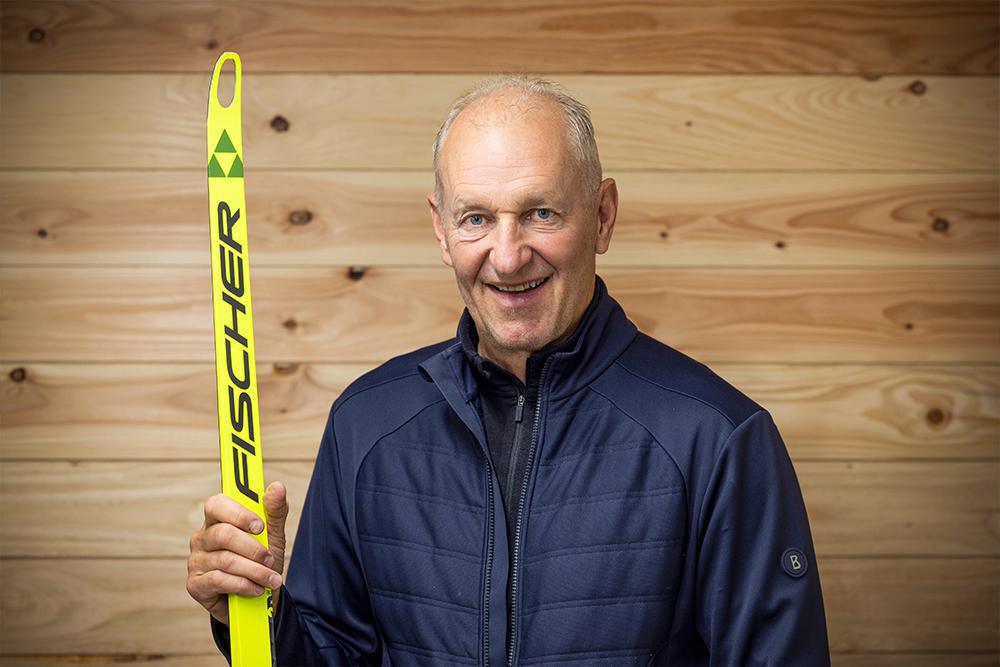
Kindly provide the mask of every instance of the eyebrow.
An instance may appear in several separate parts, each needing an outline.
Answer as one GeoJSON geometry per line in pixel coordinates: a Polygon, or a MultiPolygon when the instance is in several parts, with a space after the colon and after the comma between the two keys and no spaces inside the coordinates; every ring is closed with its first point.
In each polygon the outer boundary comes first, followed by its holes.
{"type": "MultiPolygon", "coordinates": [[[[544,192],[537,194],[533,194],[518,202],[518,206],[523,210],[539,207],[544,204],[548,204],[564,208],[560,199],[552,192],[544,192]]],[[[471,210],[491,210],[489,206],[475,200],[466,200],[462,198],[458,198],[455,202],[454,212],[457,217],[471,210]]]]}

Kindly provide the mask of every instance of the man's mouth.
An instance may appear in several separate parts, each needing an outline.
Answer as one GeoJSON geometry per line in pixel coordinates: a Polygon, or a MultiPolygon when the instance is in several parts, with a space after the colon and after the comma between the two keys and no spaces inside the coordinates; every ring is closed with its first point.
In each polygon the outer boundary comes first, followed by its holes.
{"type": "Polygon", "coordinates": [[[523,283],[511,285],[507,285],[489,284],[490,287],[499,292],[512,293],[520,293],[529,291],[536,288],[545,282],[549,278],[546,277],[523,283]]]}

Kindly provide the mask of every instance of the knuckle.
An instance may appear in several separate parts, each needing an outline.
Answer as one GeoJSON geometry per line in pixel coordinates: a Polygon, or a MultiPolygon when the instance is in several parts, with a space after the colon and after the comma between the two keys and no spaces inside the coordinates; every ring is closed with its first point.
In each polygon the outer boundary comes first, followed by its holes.
{"type": "Polygon", "coordinates": [[[236,564],[236,555],[230,551],[225,551],[220,553],[218,560],[218,569],[232,572],[236,564]]]}

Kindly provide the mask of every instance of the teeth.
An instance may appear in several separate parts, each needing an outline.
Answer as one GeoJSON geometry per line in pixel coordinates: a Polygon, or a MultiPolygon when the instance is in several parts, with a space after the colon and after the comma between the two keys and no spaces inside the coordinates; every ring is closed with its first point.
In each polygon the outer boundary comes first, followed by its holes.
{"type": "Polygon", "coordinates": [[[542,283],[546,279],[544,278],[517,286],[509,287],[494,285],[498,290],[506,292],[521,292],[533,288],[542,283]]]}

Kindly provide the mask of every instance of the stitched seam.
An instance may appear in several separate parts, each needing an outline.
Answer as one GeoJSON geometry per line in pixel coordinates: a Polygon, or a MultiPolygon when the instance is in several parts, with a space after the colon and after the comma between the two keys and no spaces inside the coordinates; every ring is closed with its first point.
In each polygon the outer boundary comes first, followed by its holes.
{"type": "Polygon", "coordinates": [[[652,595],[614,596],[599,598],[588,598],[539,604],[523,610],[525,614],[548,610],[577,607],[612,606],[623,604],[640,604],[660,601],[673,598],[673,594],[658,594],[652,595]]]}
{"type": "Polygon", "coordinates": [[[711,408],[722,416],[730,425],[735,427],[736,423],[724,412],[717,406],[701,398],[673,388],[667,387],[630,369],[621,362],[616,360],[616,364],[631,375],[648,383],[664,390],[675,394],[684,396],[701,403],[711,408]]]}
{"type": "Polygon", "coordinates": [[[636,491],[616,492],[591,496],[582,496],[572,497],[566,500],[548,504],[536,506],[532,509],[532,514],[538,514],[554,510],[569,505],[576,505],[607,502],[611,501],[675,495],[683,492],[683,488],[678,486],[672,486],[643,491],[636,491]]]}
{"type": "Polygon", "coordinates": [[[551,662],[553,658],[559,659],[564,656],[567,656],[559,662],[576,661],[597,657],[617,657],[635,654],[635,655],[646,654],[652,648],[642,648],[638,649],[630,648],[625,649],[611,649],[544,654],[527,659],[518,661],[522,664],[530,664],[545,661],[551,662]],[[571,656],[582,656],[580,657],[569,657],[571,656]]]}
{"type": "Polygon", "coordinates": [[[360,541],[380,544],[419,551],[435,555],[445,556],[478,564],[482,561],[479,556],[445,548],[427,545],[421,543],[382,536],[370,534],[359,534],[360,541]]]}
{"type": "Polygon", "coordinates": [[[594,448],[583,453],[562,455],[550,459],[543,463],[539,463],[539,467],[555,466],[599,453],[614,453],[632,450],[642,448],[648,448],[652,449],[652,442],[646,441],[629,441],[615,445],[611,445],[604,447],[594,448]]]}
{"type": "Polygon", "coordinates": [[[388,486],[361,482],[357,484],[357,489],[412,499],[421,500],[431,503],[439,504],[463,511],[479,514],[483,508],[480,506],[470,505],[456,501],[449,500],[442,497],[411,491],[399,489],[388,486]]]}
{"type": "Polygon", "coordinates": [[[558,556],[611,551],[637,551],[675,546],[683,542],[684,538],[671,538],[664,540],[657,540],[615,543],[611,544],[589,545],[574,547],[568,547],[535,553],[523,561],[525,565],[558,556]]]}
{"type": "Polygon", "coordinates": [[[420,442],[403,439],[393,439],[386,442],[391,446],[400,445],[405,445],[397,448],[405,451],[414,450],[424,451],[452,458],[463,458],[468,460],[477,464],[481,462],[481,457],[477,457],[454,450],[449,450],[442,447],[436,447],[420,442]]]}
{"type": "Polygon", "coordinates": [[[386,589],[374,588],[370,588],[373,594],[393,599],[398,599],[416,604],[420,604],[437,607],[461,613],[478,615],[479,611],[478,607],[472,607],[418,595],[403,593],[386,589]]]}
{"type": "Polygon", "coordinates": [[[476,658],[455,654],[442,650],[429,648],[397,641],[391,641],[387,640],[387,644],[403,652],[430,657],[437,655],[446,656],[455,659],[460,662],[468,664],[476,664],[476,658]]]}

